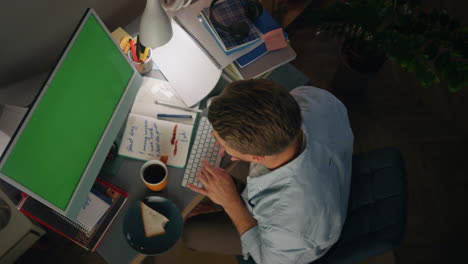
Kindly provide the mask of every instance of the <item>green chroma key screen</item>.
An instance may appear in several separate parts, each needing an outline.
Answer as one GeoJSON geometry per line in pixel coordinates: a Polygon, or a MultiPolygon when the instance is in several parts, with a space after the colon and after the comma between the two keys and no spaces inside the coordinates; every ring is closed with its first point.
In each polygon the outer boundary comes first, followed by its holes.
{"type": "Polygon", "coordinates": [[[133,74],[133,70],[94,16],[90,15],[78,31],[77,36],[61,63],[56,70],[38,103],[29,120],[25,123],[24,128],[1,170],[2,173],[59,208],[66,209],[94,151],[110,120],[133,74]]]}

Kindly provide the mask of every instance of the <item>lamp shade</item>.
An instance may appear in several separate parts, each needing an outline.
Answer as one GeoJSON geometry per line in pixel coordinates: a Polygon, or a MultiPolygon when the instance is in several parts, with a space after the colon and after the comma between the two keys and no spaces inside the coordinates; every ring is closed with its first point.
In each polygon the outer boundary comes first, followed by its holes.
{"type": "Polygon", "coordinates": [[[167,43],[172,37],[172,29],[170,20],[168,16],[162,7],[160,0],[147,0],[146,6],[141,18],[140,25],[140,30],[139,37],[142,44],[147,47],[151,48],[155,48],[163,45],[167,43]]]}

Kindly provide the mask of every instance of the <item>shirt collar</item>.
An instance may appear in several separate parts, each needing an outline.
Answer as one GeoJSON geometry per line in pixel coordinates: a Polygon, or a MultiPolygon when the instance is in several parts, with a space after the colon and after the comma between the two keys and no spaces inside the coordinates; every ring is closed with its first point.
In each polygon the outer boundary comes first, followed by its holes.
{"type": "Polygon", "coordinates": [[[308,135],[303,127],[303,138],[302,143],[301,152],[296,158],[282,166],[261,176],[247,177],[247,181],[248,195],[249,199],[256,195],[258,193],[264,190],[273,184],[289,176],[294,175],[296,170],[302,162],[308,150],[307,147],[307,141],[308,135]]]}

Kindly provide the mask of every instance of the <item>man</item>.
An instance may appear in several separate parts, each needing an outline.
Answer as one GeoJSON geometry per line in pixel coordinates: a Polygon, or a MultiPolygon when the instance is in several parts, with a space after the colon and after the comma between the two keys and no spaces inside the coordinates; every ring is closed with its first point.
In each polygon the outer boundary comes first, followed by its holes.
{"type": "MultiPolygon", "coordinates": [[[[225,88],[221,95],[215,98],[209,107],[208,118],[214,129],[212,133],[223,148],[232,158],[250,162],[250,169],[246,187],[239,197],[235,183],[229,174],[221,168],[215,168],[205,162],[198,178],[204,185],[202,189],[192,185],[189,188],[208,197],[215,203],[222,207],[231,220],[240,236],[240,242],[244,258],[251,256],[257,264],[288,263],[309,263],[323,255],[338,240],[346,215],[350,185],[353,134],[350,128],[346,110],[342,103],[327,91],[311,87],[299,87],[289,93],[286,88],[266,80],[247,80],[232,83],[225,88]]],[[[232,233],[220,231],[213,226],[221,222],[220,217],[211,224],[211,232],[204,233],[204,241],[215,239],[216,245],[231,240],[232,233]],[[209,236],[220,236],[218,240],[209,236]]],[[[191,227],[189,219],[186,240],[190,242],[191,227]]],[[[203,222],[210,226],[208,215],[203,218],[203,222]]]]}

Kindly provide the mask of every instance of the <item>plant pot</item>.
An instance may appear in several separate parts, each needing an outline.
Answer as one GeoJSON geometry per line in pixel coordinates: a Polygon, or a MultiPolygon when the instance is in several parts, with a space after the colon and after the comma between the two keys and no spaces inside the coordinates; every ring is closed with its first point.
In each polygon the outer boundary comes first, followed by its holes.
{"type": "Polygon", "coordinates": [[[356,47],[356,45],[351,45],[352,41],[343,41],[341,52],[341,57],[342,61],[347,67],[353,71],[363,74],[368,74],[373,75],[379,72],[387,59],[384,55],[378,55],[373,53],[366,50],[365,46],[356,47]]]}

